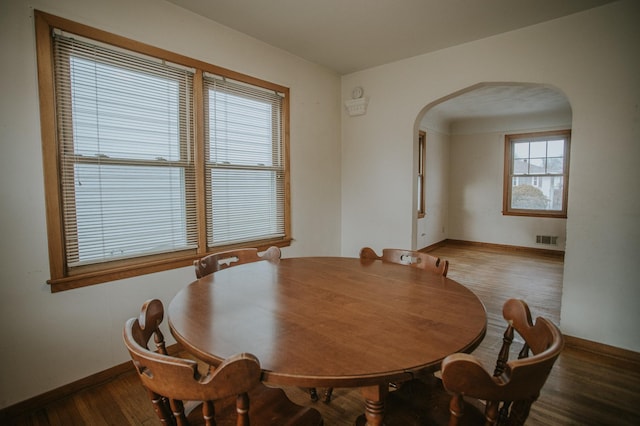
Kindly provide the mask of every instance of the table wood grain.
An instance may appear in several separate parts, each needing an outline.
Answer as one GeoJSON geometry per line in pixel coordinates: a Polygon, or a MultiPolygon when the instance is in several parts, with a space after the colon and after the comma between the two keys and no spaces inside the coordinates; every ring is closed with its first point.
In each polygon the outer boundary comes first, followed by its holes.
{"type": "Polygon", "coordinates": [[[263,380],[272,385],[311,387],[361,387],[364,399],[368,424],[381,424],[386,384],[411,377],[413,372],[427,368],[438,369],[443,358],[454,352],[469,352],[479,345],[486,331],[486,310],[473,292],[453,280],[415,268],[385,262],[337,257],[282,258],[277,264],[264,261],[240,265],[220,271],[193,282],[180,291],[169,304],[168,317],[171,332],[187,351],[206,362],[216,365],[224,359],[239,352],[248,352],[258,356],[263,370],[263,380]]]}

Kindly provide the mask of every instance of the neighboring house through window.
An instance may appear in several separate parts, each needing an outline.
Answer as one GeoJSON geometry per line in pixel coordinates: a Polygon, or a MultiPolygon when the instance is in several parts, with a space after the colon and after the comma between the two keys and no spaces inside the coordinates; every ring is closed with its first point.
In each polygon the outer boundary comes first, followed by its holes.
{"type": "Polygon", "coordinates": [[[567,192],[569,173],[569,162],[570,130],[559,131],[505,135],[505,165],[503,207],[503,214],[508,215],[535,216],[544,217],[567,217],[567,192]]]}
{"type": "Polygon", "coordinates": [[[36,25],[43,147],[52,291],[56,291],[188,265],[196,258],[230,247],[247,246],[263,248],[290,244],[288,141],[289,89],[36,11],[36,25]]]}

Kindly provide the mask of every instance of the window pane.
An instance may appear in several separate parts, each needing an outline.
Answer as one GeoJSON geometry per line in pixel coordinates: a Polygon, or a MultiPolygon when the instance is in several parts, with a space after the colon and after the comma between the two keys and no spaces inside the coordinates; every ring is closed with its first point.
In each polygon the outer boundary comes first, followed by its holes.
{"type": "Polygon", "coordinates": [[[514,175],[527,174],[529,173],[529,164],[527,159],[516,159],[515,161],[514,159],[513,169],[513,173],[514,175]]]}
{"type": "Polygon", "coordinates": [[[174,161],[180,158],[179,123],[179,99],[180,89],[177,81],[130,70],[72,56],[70,60],[74,148],[76,154],[86,156],[106,156],[112,158],[141,159],[145,160],[161,158],[174,161]]]}
{"type": "Polygon", "coordinates": [[[547,155],[550,157],[563,157],[564,155],[564,148],[565,142],[564,138],[559,140],[552,140],[548,141],[548,151],[547,155]]]}
{"type": "Polygon", "coordinates": [[[210,161],[218,163],[242,165],[260,165],[269,166],[273,164],[273,147],[272,108],[270,103],[228,93],[218,90],[209,90],[209,135],[210,139],[209,154],[210,161]]]}
{"type": "Polygon", "coordinates": [[[542,141],[538,142],[532,142],[530,145],[530,157],[533,158],[542,158],[546,157],[547,153],[546,152],[546,141],[542,141]]]}
{"type": "Polygon", "coordinates": [[[530,160],[529,169],[529,174],[545,174],[546,170],[546,159],[542,158],[533,158],[530,160]]]}
{"type": "Polygon", "coordinates": [[[560,157],[561,158],[548,158],[547,163],[547,173],[552,174],[563,174],[564,164],[564,159],[560,157]]]}
{"type": "Polygon", "coordinates": [[[213,217],[212,223],[213,229],[209,228],[210,245],[220,245],[231,242],[236,242],[275,237],[284,235],[284,217],[281,212],[284,194],[283,187],[283,179],[278,172],[263,170],[242,170],[212,169],[210,176],[210,183],[212,190],[210,211],[213,217]]]}
{"type": "Polygon", "coordinates": [[[145,254],[165,252],[188,247],[184,173],[180,167],[152,167],[96,165],[79,165],[75,167],[76,184],[75,189],[75,205],[77,225],[78,253],[77,263],[84,263],[108,260],[145,254]]]}
{"type": "Polygon", "coordinates": [[[519,159],[528,159],[529,157],[529,143],[527,142],[518,142],[513,144],[514,154],[514,158],[519,159]]]}
{"type": "Polygon", "coordinates": [[[512,188],[511,199],[511,208],[516,209],[546,210],[555,211],[561,211],[563,198],[563,176],[536,176],[534,177],[519,177],[517,183],[515,181],[512,188]]]}

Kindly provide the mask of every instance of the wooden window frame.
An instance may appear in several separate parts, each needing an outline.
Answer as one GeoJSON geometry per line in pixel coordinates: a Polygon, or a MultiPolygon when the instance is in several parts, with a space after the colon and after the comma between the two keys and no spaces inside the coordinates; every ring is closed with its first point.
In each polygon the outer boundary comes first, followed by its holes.
{"type": "Polygon", "coordinates": [[[419,218],[424,218],[426,215],[426,203],[425,198],[426,194],[425,185],[426,159],[426,131],[419,131],[418,144],[418,176],[417,174],[418,184],[417,193],[418,197],[417,204],[418,210],[417,214],[419,218]]]}
{"type": "Polygon", "coordinates": [[[518,134],[511,134],[505,135],[504,168],[503,191],[503,215],[534,217],[563,218],[567,218],[568,202],[569,166],[569,162],[571,138],[571,129],[540,132],[534,132],[518,134]],[[557,174],[515,175],[513,171],[513,146],[516,141],[524,139],[529,139],[533,140],[538,139],[544,140],[556,136],[565,139],[563,163],[563,174],[557,174]],[[562,209],[556,210],[515,209],[511,207],[511,194],[513,179],[519,176],[527,177],[532,176],[540,177],[557,176],[562,176],[563,180],[562,209]]]}
{"type": "Polygon", "coordinates": [[[197,60],[36,10],[35,23],[43,162],[45,190],[45,201],[51,278],[48,282],[52,292],[67,290],[191,265],[193,261],[209,253],[245,246],[255,247],[261,250],[273,245],[283,247],[291,244],[290,162],[289,158],[289,88],[197,60]],[[67,265],[61,197],[62,196],[60,162],[58,153],[59,143],[57,135],[55,87],[52,35],[54,28],[92,40],[194,69],[195,73],[193,88],[195,133],[196,209],[198,236],[198,245],[196,249],[112,261],[72,268],[67,265]],[[284,205],[279,207],[284,210],[284,236],[273,239],[259,240],[207,248],[204,142],[203,73],[210,73],[282,94],[281,124],[285,190],[284,205]]]}

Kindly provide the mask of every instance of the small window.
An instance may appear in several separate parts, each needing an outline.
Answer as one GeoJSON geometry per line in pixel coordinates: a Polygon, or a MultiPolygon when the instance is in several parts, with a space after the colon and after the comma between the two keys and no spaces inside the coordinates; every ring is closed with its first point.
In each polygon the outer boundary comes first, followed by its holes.
{"type": "Polygon", "coordinates": [[[567,192],[569,172],[569,162],[570,130],[549,132],[505,135],[505,174],[504,181],[503,214],[512,215],[567,218],[567,192]]]}
{"type": "Polygon", "coordinates": [[[426,132],[420,130],[419,134],[418,145],[418,165],[417,188],[418,219],[424,217],[426,213],[425,206],[425,173],[426,151],[426,132]]]}

